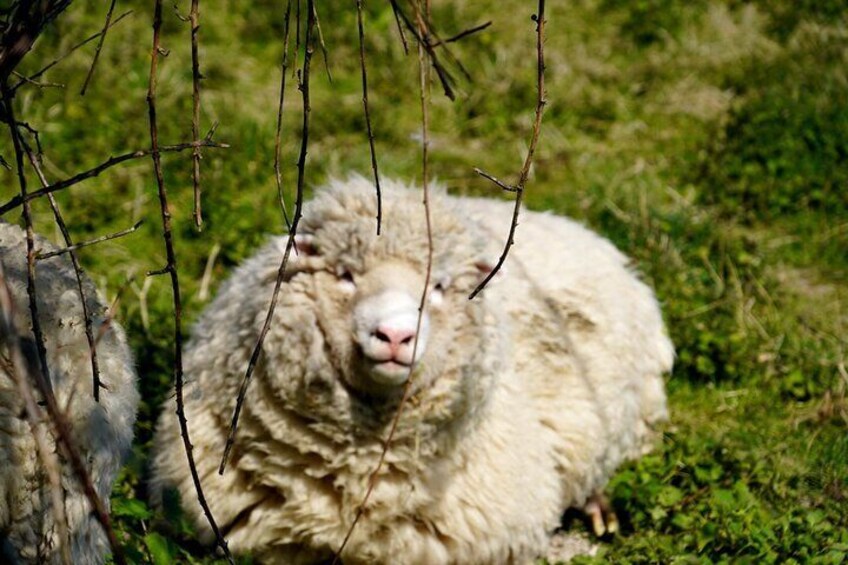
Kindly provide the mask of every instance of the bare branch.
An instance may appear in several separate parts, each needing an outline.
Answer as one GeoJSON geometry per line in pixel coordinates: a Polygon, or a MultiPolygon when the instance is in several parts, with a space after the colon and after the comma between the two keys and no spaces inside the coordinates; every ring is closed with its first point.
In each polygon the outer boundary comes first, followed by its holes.
{"type": "Polygon", "coordinates": [[[285,202],[280,164],[281,158],[282,122],[284,104],[285,88],[288,65],[289,40],[290,34],[291,4],[291,0],[288,0],[284,18],[285,22],[284,33],[284,45],[281,66],[281,79],[275,138],[275,146],[274,167],[279,203],[285,225],[290,231],[291,225],[288,216],[285,202]]]}
{"type": "MultiPolygon", "coordinates": [[[[415,38],[417,42],[423,44],[430,61],[438,76],[444,92],[449,99],[455,100],[455,94],[453,86],[455,82],[454,78],[441,62],[429,40],[430,30],[423,22],[423,18],[417,18],[417,23],[413,23],[395,0],[390,0],[396,15],[400,17],[406,27],[415,38]]],[[[419,13],[417,7],[413,4],[414,10],[419,13]]]]}
{"type": "Polygon", "coordinates": [[[366,122],[366,126],[370,150],[371,162],[375,183],[377,202],[377,214],[376,218],[377,222],[376,232],[379,236],[381,232],[382,212],[382,198],[372,126],[370,116],[368,97],[367,75],[365,57],[365,49],[362,6],[362,0],[356,0],[358,25],[360,60],[361,71],[364,113],[366,122]]]}
{"type": "Polygon", "coordinates": [[[401,20],[401,17],[399,12],[399,8],[395,0],[391,0],[391,5],[397,28],[403,47],[405,53],[407,56],[409,52],[408,43],[401,20]]]}
{"type": "Polygon", "coordinates": [[[176,257],[174,249],[171,225],[171,216],[166,188],[164,182],[159,146],[156,107],[156,95],[158,60],[161,52],[160,43],[160,32],[162,21],[162,0],[156,0],[154,9],[153,32],[153,43],[151,51],[151,63],[147,98],[150,130],[151,148],[150,154],[152,158],[157,184],[167,262],[166,270],[170,276],[171,281],[174,309],[174,360],[176,411],[189,468],[199,503],[215,536],[217,544],[221,549],[229,562],[234,565],[232,556],[212,514],[204,495],[194,459],[185,412],[183,394],[182,331],[181,323],[182,315],[181,297],[176,257]]]}
{"type": "MultiPolygon", "coordinates": [[[[119,238],[130,234],[136,231],[144,222],[144,220],[139,220],[131,227],[114,233],[101,236],[94,239],[79,243],[71,244],[64,248],[46,253],[38,253],[36,259],[39,260],[44,260],[67,253],[75,251],[79,249],[103,242],[119,238]]],[[[52,198],[52,195],[47,196],[52,198]]]]}
{"type": "Polygon", "coordinates": [[[484,23],[474,27],[468,29],[447,39],[443,40],[438,40],[431,45],[434,47],[441,46],[442,44],[455,42],[468,36],[486,29],[492,24],[492,20],[484,23]]]}
{"type": "Polygon", "coordinates": [[[84,96],[97,64],[103,44],[105,40],[107,32],[110,26],[111,21],[116,3],[116,0],[111,0],[110,6],[107,13],[103,29],[101,31],[99,41],[95,49],[95,53],[93,58],[83,85],[80,92],[80,96],[84,96]]]}
{"type": "Polygon", "coordinates": [[[333,79],[331,73],[329,63],[328,53],[324,39],[318,15],[317,8],[313,3],[313,8],[315,11],[314,15],[315,19],[315,25],[324,63],[325,69],[329,82],[332,83],[333,79]]]}
{"type": "Polygon", "coordinates": [[[25,196],[19,195],[12,198],[0,207],[0,216],[19,206],[24,203],[57,191],[70,187],[90,178],[95,177],[104,171],[123,162],[148,156],[154,153],[177,152],[192,148],[196,146],[219,148],[228,148],[229,144],[213,142],[208,137],[198,142],[185,143],[167,146],[161,146],[156,149],[139,150],[110,158],[93,168],[73,176],[68,179],[54,183],[41,189],[27,193],[25,196]]]}
{"type": "Polygon", "coordinates": [[[120,565],[126,563],[123,554],[112,527],[107,509],[95,490],[83,459],[73,440],[70,423],[60,409],[52,390],[47,365],[46,351],[38,317],[35,282],[35,261],[34,238],[31,215],[26,199],[26,182],[23,166],[23,155],[22,142],[14,116],[13,103],[14,94],[5,82],[2,87],[6,116],[15,148],[16,160],[22,196],[24,200],[24,216],[27,230],[27,273],[31,318],[40,366],[29,372],[35,376],[35,382],[46,406],[48,414],[54,426],[63,454],[70,462],[72,469],[80,482],[98,520],[103,527],[109,541],[115,561],[120,565]]]}
{"type": "Polygon", "coordinates": [[[72,563],[70,552],[70,537],[64,501],[66,492],[62,484],[59,458],[53,447],[49,443],[43,425],[46,420],[36,400],[32,386],[33,379],[28,367],[36,364],[31,359],[27,359],[14,325],[15,307],[4,275],[2,262],[0,262],[0,338],[8,353],[11,363],[7,371],[14,381],[24,405],[27,421],[36,444],[36,450],[46,472],[51,488],[51,508],[58,530],[60,555],[63,563],[68,565],[72,563]]]}
{"type": "Polygon", "coordinates": [[[44,338],[38,315],[37,292],[35,284],[35,251],[33,222],[30,206],[27,200],[27,182],[24,170],[22,142],[14,115],[13,100],[14,93],[9,88],[5,81],[2,85],[3,102],[5,114],[12,138],[15,153],[17,172],[20,189],[20,196],[24,202],[23,209],[23,215],[26,231],[27,253],[27,291],[29,299],[29,306],[32,318],[32,328],[36,343],[36,347],[40,364],[40,373],[45,378],[44,387],[52,393],[44,338]]]}
{"type": "MultiPolygon", "coordinates": [[[[101,31],[92,35],[71,47],[71,48],[47,65],[35,73],[15,84],[12,88],[14,92],[25,83],[32,83],[51,68],[59,63],[74,52],[90,42],[98,38],[103,34],[103,29],[101,31]]],[[[122,20],[134,11],[130,10],[121,15],[109,24],[108,29],[115,26],[122,20]]]]}
{"type": "Polygon", "coordinates": [[[476,167],[474,167],[474,171],[481,176],[489,180],[504,190],[510,192],[517,192],[517,187],[507,184],[495,177],[476,167]]]}
{"type": "Polygon", "coordinates": [[[14,4],[11,16],[0,38],[0,82],[8,89],[8,77],[28,52],[46,25],[51,21],[70,4],[72,0],[43,0],[39,2],[30,1],[14,4]]]}
{"type": "Polygon", "coordinates": [[[302,213],[305,171],[309,134],[309,117],[311,112],[309,83],[310,77],[310,66],[313,53],[313,31],[315,27],[315,9],[313,0],[307,0],[307,23],[305,37],[305,47],[302,78],[300,85],[303,103],[302,132],[300,154],[297,164],[298,174],[294,215],[284,254],[278,270],[270,305],[262,328],[248,364],[246,372],[240,387],[232,420],[218,472],[223,474],[231,450],[234,444],[240,414],[252,376],[262,350],[262,345],[267,334],[274,314],[289,258],[294,245],[297,229],[302,213]]]}
{"type": "MultiPolygon", "coordinates": [[[[426,49],[424,43],[418,42],[419,79],[422,119],[422,161],[423,197],[428,245],[428,252],[425,279],[418,310],[415,337],[413,343],[412,359],[416,359],[423,316],[429,292],[433,261],[433,238],[429,194],[429,86],[430,82],[429,67],[426,61],[426,49]]],[[[389,431],[376,466],[369,476],[366,491],[361,502],[357,508],[354,518],[339,548],[334,555],[333,565],[340,563],[342,554],[364,512],[368,501],[374,489],[397,429],[404,408],[411,393],[414,376],[415,364],[411,364],[402,396],[394,415],[389,431]]],[[[429,1],[426,9],[429,14],[429,1]]],[[[422,36],[424,31],[420,29],[422,36]]]]}
{"type": "MultiPolygon", "coordinates": [[[[99,364],[95,344],[92,319],[85,296],[83,282],[82,269],[77,254],[73,251],[74,245],[70,234],[57,203],[53,195],[48,193],[48,198],[56,223],[60,230],[68,250],[71,251],[70,256],[77,284],[77,288],[84,320],[84,329],[90,352],[90,361],[92,372],[92,394],[95,401],[99,403],[101,386],[99,364]]],[[[24,149],[33,168],[36,172],[43,186],[47,186],[49,184],[43,172],[39,159],[21,136],[20,139],[24,149]]],[[[36,260],[44,258],[38,254],[36,260]]],[[[34,133],[38,142],[37,132],[34,133]]]]}
{"type": "MultiPolygon", "coordinates": [[[[196,144],[200,138],[199,128],[200,114],[200,81],[202,77],[199,68],[199,50],[198,43],[199,21],[199,0],[192,0],[189,18],[191,26],[192,82],[193,86],[192,95],[193,106],[192,129],[192,139],[196,144]]],[[[201,186],[200,181],[200,167],[201,155],[200,146],[196,145],[192,150],[193,170],[194,210],[193,214],[195,225],[198,230],[202,229],[201,186]]]]}
{"type": "Polygon", "coordinates": [[[117,290],[115,297],[103,316],[103,322],[99,325],[98,333],[95,340],[95,344],[99,343],[99,342],[111,326],[115,317],[115,313],[125,290],[133,283],[134,275],[130,274],[127,279],[117,290]]]}
{"type": "Polygon", "coordinates": [[[171,267],[167,266],[160,269],[152,270],[148,271],[146,274],[147,277],[161,276],[162,275],[170,274],[170,268],[171,267]]]}
{"type": "Polygon", "coordinates": [[[41,89],[46,88],[63,88],[66,86],[64,84],[60,83],[40,82],[32,79],[22,74],[17,71],[12,71],[12,75],[22,81],[41,89]]]}
{"type": "Polygon", "coordinates": [[[221,245],[216,242],[213,246],[208,257],[201,279],[199,290],[197,296],[199,300],[204,301],[208,299],[209,295],[209,288],[214,264],[221,250],[221,245]]]}
{"type": "MultiPolygon", "coordinates": [[[[497,273],[503,265],[514,242],[514,238],[518,223],[525,185],[529,175],[540,133],[542,115],[546,104],[544,47],[545,35],[545,0],[538,0],[538,13],[532,16],[532,20],[536,22],[537,48],[537,99],[534,123],[529,148],[522,168],[519,175],[518,183],[513,187],[516,197],[512,221],[504,249],[498,261],[493,269],[468,297],[472,299],[483,290],[488,283],[497,273]]],[[[502,188],[506,186],[489,175],[484,175],[502,188]]]]}

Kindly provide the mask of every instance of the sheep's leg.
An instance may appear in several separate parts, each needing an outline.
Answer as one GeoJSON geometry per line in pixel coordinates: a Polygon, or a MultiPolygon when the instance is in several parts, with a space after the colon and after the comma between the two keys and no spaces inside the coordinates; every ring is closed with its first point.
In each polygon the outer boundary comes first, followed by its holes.
{"type": "Polygon", "coordinates": [[[619,528],[619,522],[614,510],[608,499],[600,490],[591,495],[583,509],[584,512],[590,521],[594,532],[596,536],[600,537],[607,534],[611,535],[616,533],[619,528]]]}

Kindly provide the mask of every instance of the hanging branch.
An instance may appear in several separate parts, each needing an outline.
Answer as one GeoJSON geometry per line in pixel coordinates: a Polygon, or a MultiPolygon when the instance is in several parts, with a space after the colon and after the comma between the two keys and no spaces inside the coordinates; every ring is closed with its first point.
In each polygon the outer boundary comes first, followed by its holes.
{"type": "MultiPolygon", "coordinates": [[[[74,255],[73,251],[103,242],[120,238],[135,232],[144,223],[143,219],[138,221],[131,227],[114,233],[108,234],[89,240],[79,243],[68,245],[67,247],[46,253],[38,253],[36,259],[39,260],[44,260],[67,253],[74,255]]],[[[47,196],[54,202],[52,195],[47,196]]]]}
{"type": "Polygon", "coordinates": [[[276,125],[274,166],[275,178],[277,187],[279,204],[281,209],[285,225],[290,231],[291,225],[288,216],[285,201],[282,183],[281,166],[280,168],[281,156],[282,122],[286,79],[288,63],[291,10],[291,0],[288,0],[284,18],[285,22],[284,27],[284,45],[281,66],[281,76],[279,100],[276,125]]]}
{"type": "MultiPolygon", "coordinates": [[[[400,17],[408,31],[413,35],[419,45],[423,45],[423,47],[426,51],[430,62],[435,70],[442,86],[444,93],[449,99],[454,100],[456,96],[454,90],[455,79],[452,75],[441,62],[433,47],[429,42],[429,37],[433,35],[430,30],[426,25],[422,27],[412,21],[398,4],[396,0],[390,0],[392,8],[396,15],[400,17]]],[[[414,11],[418,12],[417,6],[410,0],[410,2],[413,6],[414,11]]],[[[458,64],[457,60],[451,56],[453,62],[458,64]]]]}
{"type": "Polygon", "coordinates": [[[398,32],[400,38],[402,43],[405,55],[409,54],[408,42],[405,34],[403,25],[401,22],[401,16],[399,12],[399,8],[395,0],[391,0],[390,2],[395,20],[396,25],[398,32]]]}
{"type": "Polygon", "coordinates": [[[35,251],[33,221],[30,206],[27,200],[27,183],[24,169],[22,144],[14,115],[13,100],[14,93],[9,90],[6,81],[2,86],[5,115],[12,137],[16,160],[16,166],[20,189],[20,196],[24,203],[22,215],[25,223],[27,250],[27,292],[29,299],[29,306],[32,319],[32,330],[35,338],[37,351],[40,364],[40,373],[45,379],[42,386],[52,394],[52,388],[48,366],[44,338],[38,315],[37,290],[35,284],[35,251]]]}
{"type": "Polygon", "coordinates": [[[33,378],[29,366],[35,367],[35,361],[27,358],[22,348],[21,339],[17,334],[14,324],[15,314],[15,306],[0,261],[0,339],[8,354],[11,366],[5,367],[6,373],[10,375],[16,386],[23,403],[28,425],[36,444],[36,449],[50,483],[51,508],[58,531],[60,556],[64,565],[71,565],[70,544],[70,536],[64,504],[65,490],[61,482],[60,462],[54,448],[49,443],[43,425],[46,421],[42,411],[37,402],[32,387],[33,378]]]}
{"type": "MultiPolygon", "coordinates": [[[[192,0],[189,18],[191,27],[192,81],[193,87],[192,96],[193,106],[192,129],[192,139],[196,144],[200,139],[199,127],[200,115],[200,81],[202,77],[199,68],[199,53],[198,42],[199,20],[199,0],[192,0]]],[[[200,171],[201,152],[199,145],[195,145],[192,152],[193,167],[194,210],[193,214],[195,225],[198,230],[202,230],[202,222],[200,171]]]]}
{"type": "MultiPolygon", "coordinates": [[[[416,359],[422,322],[429,292],[434,253],[430,203],[429,180],[429,86],[430,82],[429,67],[426,60],[426,49],[423,42],[418,42],[419,79],[422,122],[422,164],[423,198],[428,246],[425,280],[419,305],[413,346],[412,359],[416,359]]],[[[399,404],[396,410],[386,439],[374,470],[370,473],[366,490],[362,500],[358,506],[353,520],[341,544],[335,553],[332,565],[340,564],[342,554],[364,512],[368,501],[375,487],[397,429],[402,413],[411,393],[414,380],[414,362],[410,367],[399,404]]],[[[418,30],[421,37],[426,37],[426,32],[422,25],[418,30]]],[[[426,6],[426,12],[429,16],[429,0],[426,6]]]]}
{"type": "Polygon", "coordinates": [[[472,299],[479,294],[502,267],[514,242],[514,237],[518,223],[525,185],[528,178],[540,133],[542,116],[546,102],[546,98],[544,74],[545,69],[544,54],[545,26],[545,0],[538,0],[538,13],[532,16],[532,20],[536,23],[537,47],[537,98],[534,123],[529,148],[516,185],[512,186],[506,185],[490,175],[476,168],[477,173],[490,180],[503,189],[516,193],[514,210],[508,236],[501,256],[493,269],[468,297],[472,299]]]}
{"type": "MultiPolygon", "coordinates": [[[[74,245],[68,229],[54,196],[48,193],[48,199],[53,212],[55,221],[61,232],[66,245],[66,251],[70,253],[70,257],[76,280],[84,322],[84,329],[90,352],[90,361],[92,373],[92,394],[95,401],[99,403],[101,386],[99,364],[95,344],[92,319],[85,296],[81,266],[75,250],[83,245],[74,245]]],[[[43,186],[49,185],[38,158],[22,137],[19,131],[18,136],[31,164],[43,186]]],[[[40,260],[50,256],[60,255],[62,250],[44,255],[38,253],[34,259],[40,260]]]]}
{"type": "Polygon", "coordinates": [[[468,36],[484,30],[491,26],[492,22],[493,21],[489,21],[461,32],[451,37],[444,40],[438,40],[431,45],[434,47],[441,46],[441,45],[458,41],[468,36]]]}
{"type": "MultiPolygon", "coordinates": [[[[41,189],[29,192],[25,195],[17,195],[0,206],[0,216],[32,200],[70,187],[90,178],[95,177],[107,169],[124,162],[152,155],[153,149],[138,150],[111,158],[93,168],[62,181],[59,181],[41,189]]],[[[159,147],[156,151],[161,154],[167,152],[179,152],[196,146],[218,148],[229,148],[229,144],[213,142],[211,138],[214,134],[214,127],[207,135],[205,139],[197,143],[193,142],[159,147]]]]}
{"type": "Polygon", "coordinates": [[[161,50],[160,43],[160,32],[162,21],[162,0],[155,0],[153,27],[153,41],[147,98],[150,130],[151,148],[150,152],[156,177],[167,260],[167,266],[162,270],[170,275],[174,309],[174,360],[176,411],[189,468],[199,503],[214,534],[218,545],[229,562],[234,565],[232,556],[212,514],[204,495],[194,459],[185,412],[183,395],[182,330],[181,324],[182,310],[178,272],[171,225],[171,214],[163,174],[159,149],[156,107],[156,93],[158,61],[161,50]]]}
{"type": "Polygon", "coordinates": [[[108,10],[103,28],[100,33],[100,39],[96,47],[94,56],[83,85],[80,92],[81,97],[85,95],[87,88],[92,77],[100,55],[101,50],[105,40],[108,29],[109,29],[114,10],[116,4],[116,0],[111,0],[110,6],[108,10]]]}
{"type": "Polygon", "coordinates": [[[363,105],[370,151],[372,169],[374,174],[377,202],[377,214],[376,219],[377,223],[376,232],[379,236],[381,232],[382,212],[382,199],[380,182],[374,140],[374,136],[372,128],[369,109],[368,94],[367,75],[365,57],[365,49],[362,6],[362,0],[356,0],[358,25],[360,59],[363,99],[363,105]]]}
{"type": "Polygon", "coordinates": [[[26,226],[27,252],[27,281],[31,318],[40,366],[30,373],[35,377],[34,381],[47,409],[49,420],[53,423],[62,454],[68,459],[75,474],[82,486],[85,494],[91,504],[97,519],[104,529],[113,552],[114,560],[119,564],[126,563],[112,527],[107,509],[95,490],[83,459],[73,440],[72,427],[58,405],[51,386],[43,337],[39,323],[35,282],[35,260],[34,237],[31,214],[26,197],[26,180],[24,172],[22,142],[14,116],[13,101],[14,94],[4,81],[2,90],[5,114],[11,132],[23,202],[23,214],[26,226]]]}
{"type": "Polygon", "coordinates": [[[35,41],[46,25],[70,5],[72,0],[44,0],[37,2],[31,1],[14,2],[9,10],[10,15],[0,37],[0,82],[8,89],[8,77],[32,47],[35,41]]]}
{"type": "Polygon", "coordinates": [[[61,83],[46,82],[42,82],[35,80],[33,80],[17,71],[12,71],[12,76],[16,77],[22,81],[32,85],[40,89],[51,88],[63,88],[66,86],[61,83]]]}
{"type": "Polygon", "coordinates": [[[314,14],[315,18],[315,27],[322,53],[325,69],[329,82],[332,83],[333,81],[332,75],[330,70],[328,53],[324,39],[319,17],[318,17],[317,8],[314,14]]]}
{"type": "Polygon", "coordinates": [[[11,88],[16,90],[25,83],[33,83],[51,68],[66,58],[75,51],[92,41],[102,36],[105,31],[112,28],[134,11],[130,10],[120,15],[105,28],[73,46],[68,50],[50,63],[33,74],[23,78],[11,88]]]}
{"type": "Polygon", "coordinates": [[[301,81],[299,87],[302,94],[303,105],[301,146],[297,166],[298,172],[294,215],[282,260],[279,267],[271,300],[267,314],[241,384],[231,424],[218,472],[223,475],[230,452],[234,444],[240,414],[252,376],[262,350],[262,345],[269,329],[275,310],[290,255],[293,248],[298,225],[302,215],[305,168],[309,137],[310,95],[309,85],[310,77],[310,65],[313,53],[313,32],[316,21],[316,10],[313,0],[306,0],[307,20],[305,39],[305,47],[301,81]]]}
{"type": "MultiPolygon", "coordinates": [[[[460,60],[455,56],[448,46],[447,41],[443,41],[431,22],[429,3],[427,4],[424,15],[413,0],[406,0],[412,7],[414,12],[417,25],[423,30],[421,33],[426,40],[425,45],[429,52],[436,53],[434,48],[438,45],[450,64],[456,67],[466,80],[471,81],[472,77],[460,60]]],[[[462,32],[458,35],[469,35],[465,32],[462,32]]]]}

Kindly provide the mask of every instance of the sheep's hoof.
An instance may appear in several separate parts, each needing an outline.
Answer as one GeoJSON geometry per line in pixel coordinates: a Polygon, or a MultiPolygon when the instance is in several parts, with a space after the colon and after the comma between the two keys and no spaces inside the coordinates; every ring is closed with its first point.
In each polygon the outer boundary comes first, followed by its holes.
{"type": "Polygon", "coordinates": [[[595,492],[588,500],[583,509],[584,512],[591,523],[594,534],[599,537],[606,535],[612,535],[618,532],[619,528],[619,522],[614,510],[606,496],[601,492],[595,492]]]}

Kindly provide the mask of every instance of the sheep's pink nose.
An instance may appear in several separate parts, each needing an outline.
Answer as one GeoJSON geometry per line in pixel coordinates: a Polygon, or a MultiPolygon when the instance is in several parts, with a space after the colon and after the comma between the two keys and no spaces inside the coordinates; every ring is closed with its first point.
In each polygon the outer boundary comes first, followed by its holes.
{"type": "Polygon", "coordinates": [[[406,328],[397,328],[384,325],[380,325],[373,333],[374,337],[388,345],[393,355],[403,346],[411,346],[415,337],[416,333],[414,329],[406,328]]]}

